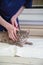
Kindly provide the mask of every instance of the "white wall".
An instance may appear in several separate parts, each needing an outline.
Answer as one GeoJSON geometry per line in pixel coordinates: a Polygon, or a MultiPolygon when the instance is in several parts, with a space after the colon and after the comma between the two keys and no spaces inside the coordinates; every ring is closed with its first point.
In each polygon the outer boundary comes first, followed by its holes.
{"type": "Polygon", "coordinates": [[[24,10],[20,16],[19,15],[20,24],[24,24],[37,25],[43,25],[43,9],[24,9],[24,10]]]}

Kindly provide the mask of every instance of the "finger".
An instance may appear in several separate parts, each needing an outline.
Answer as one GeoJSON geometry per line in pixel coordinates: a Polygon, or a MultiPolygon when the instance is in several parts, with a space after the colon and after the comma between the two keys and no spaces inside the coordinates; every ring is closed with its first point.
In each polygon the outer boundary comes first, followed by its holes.
{"type": "Polygon", "coordinates": [[[18,28],[18,24],[16,20],[15,20],[14,24],[16,28],[18,28]]]}
{"type": "Polygon", "coordinates": [[[13,32],[12,32],[10,36],[10,38],[14,41],[16,41],[16,38],[13,32]]]}
{"type": "Polygon", "coordinates": [[[16,36],[15,38],[14,32],[12,36],[14,41],[17,41],[16,36]]]}
{"type": "Polygon", "coordinates": [[[16,28],[16,31],[20,31],[20,29],[18,28],[16,28]]]}
{"type": "Polygon", "coordinates": [[[18,32],[16,28],[14,30],[14,34],[18,42],[19,37],[17,33],[18,32]]]}
{"type": "Polygon", "coordinates": [[[13,40],[14,42],[15,40],[15,39],[13,35],[13,32],[10,36],[9,34],[9,38],[13,40]]]}
{"type": "Polygon", "coordinates": [[[14,21],[12,21],[12,25],[14,26],[14,21]]]}
{"type": "Polygon", "coordinates": [[[16,32],[16,30],[14,30],[14,35],[17,41],[18,38],[16,32]]]}
{"type": "Polygon", "coordinates": [[[14,41],[16,40],[14,38],[13,35],[11,39],[14,41]]]}

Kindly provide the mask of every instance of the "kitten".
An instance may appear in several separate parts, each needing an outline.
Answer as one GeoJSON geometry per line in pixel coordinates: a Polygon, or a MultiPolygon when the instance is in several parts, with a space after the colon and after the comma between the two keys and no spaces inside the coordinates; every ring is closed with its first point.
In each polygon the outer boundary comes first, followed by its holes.
{"type": "Polygon", "coordinates": [[[17,41],[13,41],[10,39],[9,38],[7,32],[0,32],[0,42],[4,43],[8,44],[6,43],[13,45],[17,45],[21,47],[23,47],[24,44],[27,44],[32,45],[32,42],[27,42],[27,40],[29,37],[29,32],[25,31],[21,31],[21,30],[17,32],[17,37],[18,37],[17,41]]]}

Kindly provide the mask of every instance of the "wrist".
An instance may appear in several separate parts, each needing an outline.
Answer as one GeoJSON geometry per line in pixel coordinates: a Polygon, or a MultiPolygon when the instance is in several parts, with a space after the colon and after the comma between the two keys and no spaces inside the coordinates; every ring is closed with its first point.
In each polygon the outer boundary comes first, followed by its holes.
{"type": "Polygon", "coordinates": [[[12,15],[11,21],[15,19],[16,21],[17,17],[15,14],[13,17],[12,15]]]}
{"type": "Polygon", "coordinates": [[[7,23],[6,28],[8,30],[10,30],[11,26],[11,24],[9,23],[7,23]]]}

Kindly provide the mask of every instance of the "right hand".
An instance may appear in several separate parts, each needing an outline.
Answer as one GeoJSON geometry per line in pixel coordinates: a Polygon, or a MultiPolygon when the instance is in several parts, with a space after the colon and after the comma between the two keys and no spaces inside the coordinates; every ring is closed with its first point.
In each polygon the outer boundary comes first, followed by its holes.
{"type": "Polygon", "coordinates": [[[9,38],[13,40],[14,41],[18,40],[17,39],[17,35],[16,33],[18,30],[18,28],[17,28],[13,25],[9,23],[0,16],[0,24],[6,28],[8,32],[9,38]]]}
{"type": "Polygon", "coordinates": [[[18,39],[16,32],[19,31],[18,28],[17,28],[11,24],[10,23],[8,30],[8,34],[9,38],[13,40],[13,41],[17,41],[17,37],[18,39]]]}

